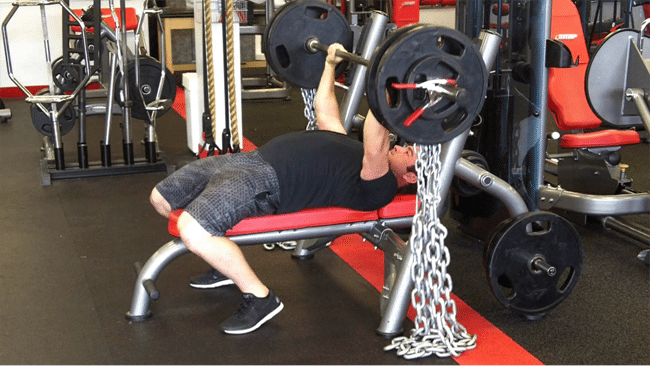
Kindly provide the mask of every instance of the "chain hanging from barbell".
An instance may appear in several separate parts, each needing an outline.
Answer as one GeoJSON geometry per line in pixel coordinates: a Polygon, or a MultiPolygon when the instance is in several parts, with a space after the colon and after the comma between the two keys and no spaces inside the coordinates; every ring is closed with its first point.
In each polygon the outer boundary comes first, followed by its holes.
{"type": "Polygon", "coordinates": [[[450,260],[449,252],[444,242],[448,231],[440,221],[437,209],[442,203],[441,186],[441,145],[417,145],[413,145],[417,152],[416,169],[418,177],[417,188],[417,211],[414,217],[410,242],[413,259],[410,274],[415,285],[411,295],[411,302],[417,313],[414,322],[415,326],[409,337],[396,337],[391,344],[385,347],[385,351],[397,350],[397,355],[409,359],[428,357],[433,354],[439,357],[457,356],[461,353],[476,347],[476,335],[469,335],[466,330],[456,319],[456,305],[451,297],[452,285],[451,277],[447,271],[450,260]]]}
{"type": "Polygon", "coordinates": [[[309,89],[301,88],[302,97],[305,105],[304,114],[308,122],[305,130],[317,130],[318,128],[316,121],[315,108],[315,98],[317,89],[309,89]]]}

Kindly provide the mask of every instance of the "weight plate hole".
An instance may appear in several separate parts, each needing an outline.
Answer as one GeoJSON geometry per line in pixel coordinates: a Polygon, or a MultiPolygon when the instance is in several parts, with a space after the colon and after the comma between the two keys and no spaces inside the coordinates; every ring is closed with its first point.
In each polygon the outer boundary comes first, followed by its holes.
{"type": "Polygon", "coordinates": [[[318,7],[312,7],[310,6],[305,8],[305,15],[308,17],[315,19],[326,19],[328,15],[327,9],[318,7]]]}
{"type": "MultiPolygon", "coordinates": [[[[420,88],[413,91],[413,99],[415,100],[424,102],[427,96],[425,89],[420,88]]],[[[427,81],[427,75],[423,74],[417,74],[414,78],[414,83],[418,84],[427,81]]]]}
{"type": "Polygon", "coordinates": [[[550,231],[551,225],[550,221],[537,221],[529,223],[526,226],[526,232],[530,235],[542,235],[546,234],[550,231]]]}
{"type": "Polygon", "coordinates": [[[556,288],[558,292],[563,293],[568,287],[570,283],[571,283],[575,273],[575,269],[572,267],[568,267],[564,269],[564,270],[561,274],[558,279],[557,286],[556,288]]]}
{"type": "Polygon", "coordinates": [[[291,61],[290,56],[285,46],[284,45],[280,45],[275,48],[275,54],[279,64],[282,68],[287,68],[291,65],[291,61]]]}
{"type": "Polygon", "coordinates": [[[437,44],[438,48],[448,54],[456,56],[461,56],[464,52],[465,49],[462,44],[453,38],[444,36],[439,36],[437,44]]]}
{"type": "Polygon", "coordinates": [[[393,83],[400,83],[397,77],[391,77],[386,79],[386,83],[385,87],[387,98],[387,103],[390,108],[395,108],[399,106],[401,102],[401,94],[399,90],[392,87],[393,83]]]}
{"type": "Polygon", "coordinates": [[[507,275],[503,274],[497,278],[498,285],[501,292],[506,298],[510,300],[514,298],[516,294],[516,293],[513,282],[507,275]]]}

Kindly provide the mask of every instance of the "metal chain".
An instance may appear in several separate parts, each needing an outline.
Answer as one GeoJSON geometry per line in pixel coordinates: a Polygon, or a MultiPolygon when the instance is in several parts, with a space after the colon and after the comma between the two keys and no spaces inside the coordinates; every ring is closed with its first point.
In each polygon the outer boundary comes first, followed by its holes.
{"type": "Polygon", "coordinates": [[[315,104],[314,102],[316,94],[317,89],[307,89],[301,88],[302,97],[305,105],[304,114],[308,121],[306,128],[306,130],[316,130],[318,129],[316,121],[315,108],[315,104]]]}
{"type": "Polygon", "coordinates": [[[397,350],[397,355],[409,359],[428,357],[433,354],[439,357],[459,356],[461,352],[476,348],[476,335],[469,335],[464,327],[456,321],[456,305],[451,297],[452,285],[451,276],[446,272],[451,258],[444,242],[448,232],[438,217],[437,207],[442,203],[440,188],[441,178],[441,162],[440,157],[441,145],[414,145],[418,155],[415,166],[418,175],[417,204],[418,209],[414,217],[410,242],[414,262],[410,269],[411,279],[416,283],[411,295],[411,302],[417,313],[414,321],[415,325],[409,337],[398,337],[393,339],[391,344],[385,347],[384,351],[397,350]]]}

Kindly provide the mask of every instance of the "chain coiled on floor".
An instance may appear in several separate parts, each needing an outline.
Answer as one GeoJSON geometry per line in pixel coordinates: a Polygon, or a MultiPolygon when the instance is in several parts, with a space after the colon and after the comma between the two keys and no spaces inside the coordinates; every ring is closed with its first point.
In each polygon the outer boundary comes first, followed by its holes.
{"type": "Polygon", "coordinates": [[[434,354],[440,357],[458,356],[462,352],[476,347],[476,335],[469,335],[466,330],[456,319],[456,305],[451,297],[452,285],[451,277],[446,271],[451,259],[444,241],[448,233],[438,216],[437,208],[442,204],[441,186],[441,145],[414,145],[417,155],[415,167],[418,175],[416,208],[418,208],[413,220],[410,242],[413,259],[410,274],[415,285],[411,295],[411,302],[417,313],[414,322],[415,326],[409,337],[396,337],[384,350],[397,350],[397,355],[408,359],[423,358],[434,354]]]}

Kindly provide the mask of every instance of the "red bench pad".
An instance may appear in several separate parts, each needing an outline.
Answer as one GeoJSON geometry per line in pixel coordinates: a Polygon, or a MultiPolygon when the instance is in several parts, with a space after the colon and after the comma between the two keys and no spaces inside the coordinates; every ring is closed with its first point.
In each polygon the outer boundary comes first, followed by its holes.
{"type": "MultiPolygon", "coordinates": [[[[134,8],[125,8],[126,20],[126,29],[130,31],[136,30],[138,25],[138,20],[136,12],[134,8]]],[[[105,9],[101,9],[102,19],[113,31],[116,27],[110,9],[105,9]]],[[[121,9],[116,8],[117,19],[121,22],[121,9]]],[[[75,14],[81,17],[84,11],[80,9],[74,9],[75,14]]],[[[71,29],[75,32],[80,32],[81,28],[78,26],[72,26],[71,29]]],[[[89,32],[94,32],[93,27],[87,27],[89,32]]],[[[76,23],[72,17],[70,17],[71,21],[76,23]]]]}
{"type": "Polygon", "coordinates": [[[392,202],[378,210],[378,216],[383,219],[399,218],[401,217],[414,216],[416,207],[416,195],[412,194],[398,194],[393,200],[392,202]]]}
{"type": "MultiPolygon", "coordinates": [[[[227,232],[225,236],[233,236],[274,231],[278,231],[314,227],[369,221],[375,221],[380,218],[392,218],[413,216],[415,212],[415,195],[398,195],[391,203],[377,211],[360,211],[338,207],[312,208],[289,214],[271,215],[244,219],[227,232]]],[[[169,215],[168,230],[171,235],[178,237],[177,220],[183,210],[175,210],[169,215]]]]}
{"type": "Polygon", "coordinates": [[[582,148],[597,147],[618,146],[634,144],[640,143],[640,138],[638,132],[631,130],[602,130],[594,132],[578,134],[571,134],[563,135],[560,142],[560,146],[563,148],[582,148]]]}

